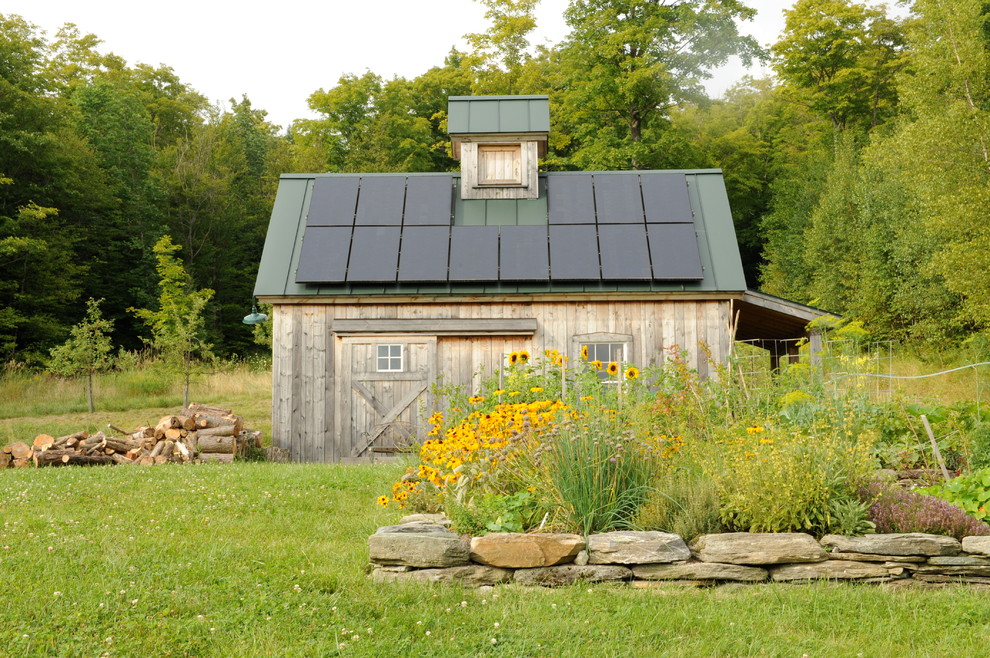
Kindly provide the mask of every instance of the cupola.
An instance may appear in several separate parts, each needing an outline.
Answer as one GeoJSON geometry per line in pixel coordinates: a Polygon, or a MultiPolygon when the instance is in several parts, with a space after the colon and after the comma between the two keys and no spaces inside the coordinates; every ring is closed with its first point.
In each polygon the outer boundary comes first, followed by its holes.
{"type": "Polygon", "coordinates": [[[448,98],[448,129],[454,157],[461,161],[461,199],[534,199],[539,197],[538,176],[538,159],[546,155],[549,126],[549,103],[546,95],[525,96],[472,96],[452,97],[448,98]]]}

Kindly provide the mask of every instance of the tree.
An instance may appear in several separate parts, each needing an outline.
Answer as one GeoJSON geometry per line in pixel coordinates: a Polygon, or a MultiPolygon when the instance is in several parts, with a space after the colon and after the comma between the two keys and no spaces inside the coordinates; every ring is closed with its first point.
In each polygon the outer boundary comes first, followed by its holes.
{"type": "Polygon", "coordinates": [[[572,0],[564,16],[572,31],[561,48],[567,79],[563,112],[558,112],[558,130],[566,130],[575,141],[569,157],[575,167],[585,169],[596,168],[615,169],[665,166],[666,135],[670,108],[679,102],[704,97],[699,83],[732,55],[738,55],[747,63],[763,53],[754,38],[740,35],[736,20],[748,20],[756,13],[737,0],[572,0]]]}
{"type": "Polygon", "coordinates": [[[186,271],[181,260],[174,255],[181,247],[172,243],[171,239],[167,234],[157,242],[153,249],[156,256],[159,285],[158,309],[154,310],[146,309],[129,309],[151,329],[151,339],[145,339],[148,345],[153,348],[167,370],[179,373],[184,377],[184,406],[188,406],[190,382],[193,375],[202,370],[201,365],[213,360],[212,347],[205,339],[204,309],[215,292],[210,289],[194,290],[191,277],[186,271]]]}
{"type": "Polygon", "coordinates": [[[479,94],[519,94],[518,83],[528,56],[527,50],[529,43],[527,36],[536,26],[534,11],[540,0],[476,0],[487,8],[485,18],[492,22],[487,32],[473,33],[464,35],[473,50],[465,59],[465,64],[477,70],[477,82],[473,92],[479,94]]]}
{"type": "Polygon", "coordinates": [[[782,39],[773,46],[774,66],[791,100],[804,104],[813,111],[829,119],[837,131],[854,124],[869,129],[890,117],[896,107],[895,77],[905,64],[906,42],[903,25],[887,16],[883,8],[876,8],[849,0],[799,0],[792,9],[785,11],[786,23],[782,39]]]}
{"type": "Polygon", "coordinates": [[[113,329],[113,322],[103,317],[99,307],[104,300],[95,300],[91,297],[87,302],[87,310],[83,320],[70,329],[70,338],[63,344],[52,349],[48,369],[55,374],[71,377],[81,374],[86,374],[88,410],[94,413],[93,375],[108,369],[112,362],[111,356],[112,342],[110,335],[113,329]]]}

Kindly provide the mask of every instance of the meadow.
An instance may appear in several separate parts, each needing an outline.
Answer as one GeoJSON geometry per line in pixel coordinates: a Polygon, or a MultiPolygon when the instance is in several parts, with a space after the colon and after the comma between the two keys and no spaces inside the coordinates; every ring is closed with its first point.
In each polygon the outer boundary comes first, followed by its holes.
{"type": "MultiPolygon", "coordinates": [[[[672,585],[640,590],[622,586],[584,585],[558,589],[525,589],[509,585],[475,591],[454,586],[378,585],[366,577],[367,536],[380,526],[395,522],[402,512],[377,506],[375,500],[401,473],[405,464],[354,466],[241,462],[233,465],[21,469],[1,471],[0,569],[5,583],[0,605],[0,655],[24,656],[403,655],[607,656],[652,655],[890,656],[982,655],[990,628],[985,592],[962,585],[926,590],[828,583],[690,588],[672,585]]],[[[96,414],[85,414],[85,400],[71,383],[10,376],[0,384],[2,443],[34,433],[144,423],[178,407],[176,391],[141,392],[130,375],[104,381],[96,414]]],[[[235,408],[253,428],[270,429],[268,376],[244,370],[215,375],[201,383],[193,399],[235,408]]]]}

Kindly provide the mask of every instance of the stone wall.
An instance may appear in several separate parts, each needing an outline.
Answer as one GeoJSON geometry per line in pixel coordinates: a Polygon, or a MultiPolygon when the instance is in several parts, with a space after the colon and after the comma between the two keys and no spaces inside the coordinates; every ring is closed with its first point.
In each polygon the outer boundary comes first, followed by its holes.
{"type": "Polygon", "coordinates": [[[962,542],[950,537],[917,533],[868,535],[863,537],[825,536],[819,541],[803,533],[730,533],[699,536],[689,546],[680,536],[661,532],[612,532],[589,535],[587,542],[581,535],[542,533],[497,533],[466,539],[450,531],[447,519],[413,514],[398,525],[381,527],[369,540],[372,579],[381,582],[458,582],[472,587],[512,582],[528,585],[556,586],[579,582],[628,582],[641,588],[660,581],[697,585],[741,582],[834,580],[873,583],[923,584],[963,582],[983,587],[990,587],[990,537],[965,537],[962,542]]]}

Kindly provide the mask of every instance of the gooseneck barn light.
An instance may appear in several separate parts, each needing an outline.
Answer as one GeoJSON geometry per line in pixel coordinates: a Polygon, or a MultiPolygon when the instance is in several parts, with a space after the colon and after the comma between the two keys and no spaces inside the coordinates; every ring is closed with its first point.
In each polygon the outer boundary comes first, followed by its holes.
{"type": "Polygon", "coordinates": [[[245,324],[252,325],[260,324],[264,322],[268,319],[267,315],[258,311],[257,305],[255,302],[252,306],[252,312],[243,318],[242,322],[245,324]]]}

